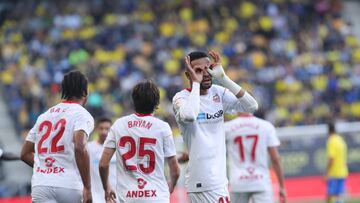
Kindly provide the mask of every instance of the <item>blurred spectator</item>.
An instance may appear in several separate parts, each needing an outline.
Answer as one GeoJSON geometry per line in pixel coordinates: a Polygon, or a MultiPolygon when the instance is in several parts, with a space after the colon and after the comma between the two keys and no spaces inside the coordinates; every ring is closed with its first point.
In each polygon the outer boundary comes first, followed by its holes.
{"type": "Polygon", "coordinates": [[[25,2],[15,1],[0,1],[0,41],[1,47],[0,76],[4,97],[8,103],[10,112],[19,130],[33,124],[40,112],[58,100],[59,85],[64,73],[72,69],[78,69],[86,73],[89,79],[89,94],[88,109],[97,117],[106,114],[115,117],[128,113],[130,105],[129,93],[134,84],[145,78],[151,78],[161,86],[161,107],[157,113],[167,121],[175,125],[169,100],[178,90],[187,86],[183,76],[183,58],[185,54],[194,49],[206,50],[215,49],[222,53],[223,62],[230,77],[252,92],[266,111],[266,118],[277,126],[323,123],[330,118],[337,118],[350,121],[360,118],[360,49],[358,40],[352,35],[350,27],[340,16],[341,6],[340,0],[295,1],[273,0],[238,1],[232,0],[221,1],[206,0],[166,1],[150,0],[146,1],[132,0],[117,1],[113,0],[61,1],[30,0],[25,2]]]}

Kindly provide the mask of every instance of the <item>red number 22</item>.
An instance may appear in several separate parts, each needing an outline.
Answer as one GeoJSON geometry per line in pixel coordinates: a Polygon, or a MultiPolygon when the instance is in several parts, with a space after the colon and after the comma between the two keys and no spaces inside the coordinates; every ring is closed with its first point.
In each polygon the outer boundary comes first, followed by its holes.
{"type": "Polygon", "coordinates": [[[42,146],[44,141],[50,137],[51,132],[56,132],[54,136],[52,137],[50,149],[50,153],[56,153],[64,151],[64,145],[56,146],[63,135],[65,129],[66,121],[65,119],[61,119],[55,124],[54,129],[51,122],[47,120],[42,122],[39,127],[39,133],[42,134],[40,141],[39,141],[37,146],[38,154],[49,153],[48,151],[48,147],[42,146]]]}

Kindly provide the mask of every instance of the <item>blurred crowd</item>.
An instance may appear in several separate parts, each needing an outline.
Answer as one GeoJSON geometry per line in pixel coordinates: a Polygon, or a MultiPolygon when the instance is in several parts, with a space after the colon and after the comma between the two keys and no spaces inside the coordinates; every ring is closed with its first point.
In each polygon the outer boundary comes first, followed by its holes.
{"type": "Polygon", "coordinates": [[[340,0],[257,0],[248,1],[228,0],[221,1],[209,0],[144,0],[129,0],[47,1],[43,0],[15,1],[0,1],[0,78],[3,95],[19,130],[31,127],[42,111],[59,101],[60,83],[65,72],[74,69],[82,70],[89,78],[89,95],[87,107],[95,118],[102,115],[107,115],[114,118],[131,112],[130,91],[137,82],[145,78],[152,78],[161,88],[161,105],[156,114],[176,127],[170,102],[174,94],[189,85],[184,75],[183,60],[185,54],[193,50],[218,50],[222,55],[222,62],[229,76],[254,95],[266,113],[266,117],[277,126],[300,125],[322,123],[332,118],[350,121],[360,118],[360,48],[358,39],[354,37],[350,25],[341,18],[342,5],[340,0]]]}

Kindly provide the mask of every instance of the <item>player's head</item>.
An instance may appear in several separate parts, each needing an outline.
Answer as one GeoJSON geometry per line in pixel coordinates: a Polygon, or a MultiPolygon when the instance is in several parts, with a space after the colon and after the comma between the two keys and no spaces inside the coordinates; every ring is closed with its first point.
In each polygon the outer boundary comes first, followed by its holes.
{"type": "Polygon", "coordinates": [[[159,104],[160,99],[160,95],[158,87],[151,81],[144,81],[139,83],[133,88],[132,97],[133,102],[134,106],[136,112],[142,114],[149,114],[153,113],[159,104]]]}
{"type": "Polygon", "coordinates": [[[335,126],[333,122],[328,122],[327,126],[328,124],[328,131],[329,135],[336,133],[335,132],[335,126]]]}
{"type": "MultiPolygon", "coordinates": [[[[211,61],[208,55],[204,52],[198,51],[194,51],[189,54],[191,67],[196,71],[194,72],[200,72],[200,70],[203,74],[203,79],[200,85],[200,87],[202,90],[206,90],[210,88],[212,84],[212,78],[208,71],[207,71],[209,67],[210,69],[211,63],[211,61]]],[[[188,72],[185,72],[186,75],[188,79],[192,82],[190,76],[188,72]]]]}
{"type": "Polygon", "coordinates": [[[265,119],[265,113],[264,109],[260,108],[255,112],[254,111],[254,116],[259,117],[257,118],[265,119]]]}
{"type": "Polygon", "coordinates": [[[111,119],[110,119],[106,117],[102,117],[98,119],[97,119],[96,123],[95,130],[99,137],[98,136],[98,140],[102,143],[104,142],[111,127],[112,123],[111,119]]]}
{"type": "Polygon", "coordinates": [[[86,102],[86,100],[88,93],[88,83],[87,79],[84,74],[83,74],[79,71],[72,71],[64,75],[64,77],[62,83],[62,94],[61,98],[67,100],[80,100],[80,103],[81,101],[83,106],[86,102]]]}

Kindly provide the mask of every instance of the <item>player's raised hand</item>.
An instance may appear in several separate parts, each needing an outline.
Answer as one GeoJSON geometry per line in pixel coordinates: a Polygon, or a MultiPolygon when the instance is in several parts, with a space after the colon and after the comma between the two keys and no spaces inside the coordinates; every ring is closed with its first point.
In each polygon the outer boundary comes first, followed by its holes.
{"type": "Polygon", "coordinates": [[[83,203],[92,203],[92,196],[91,189],[89,189],[85,187],[84,186],[83,193],[83,203]]]}
{"type": "Polygon", "coordinates": [[[284,188],[280,188],[279,195],[279,197],[280,203],[286,203],[287,201],[286,192],[284,188]]]}
{"type": "Polygon", "coordinates": [[[188,73],[192,81],[195,82],[201,83],[202,79],[203,79],[203,75],[202,70],[200,70],[198,71],[193,69],[190,63],[190,56],[186,56],[185,58],[186,70],[188,73]]]}
{"type": "Polygon", "coordinates": [[[208,54],[210,55],[213,60],[212,65],[212,66],[221,65],[221,57],[219,53],[213,50],[211,50],[208,54]]]}
{"type": "Polygon", "coordinates": [[[109,188],[105,191],[105,197],[106,203],[116,203],[116,194],[112,188],[111,187],[107,187],[109,188]]]}
{"type": "Polygon", "coordinates": [[[219,81],[220,83],[225,79],[226,75],[223,68],[221,64],[221,57],[219,53],[213,50],[208,53],[211,57],[213,60],[209,69],[208,70],[208,71],[211,75],[213,77],[219,81]]]}

